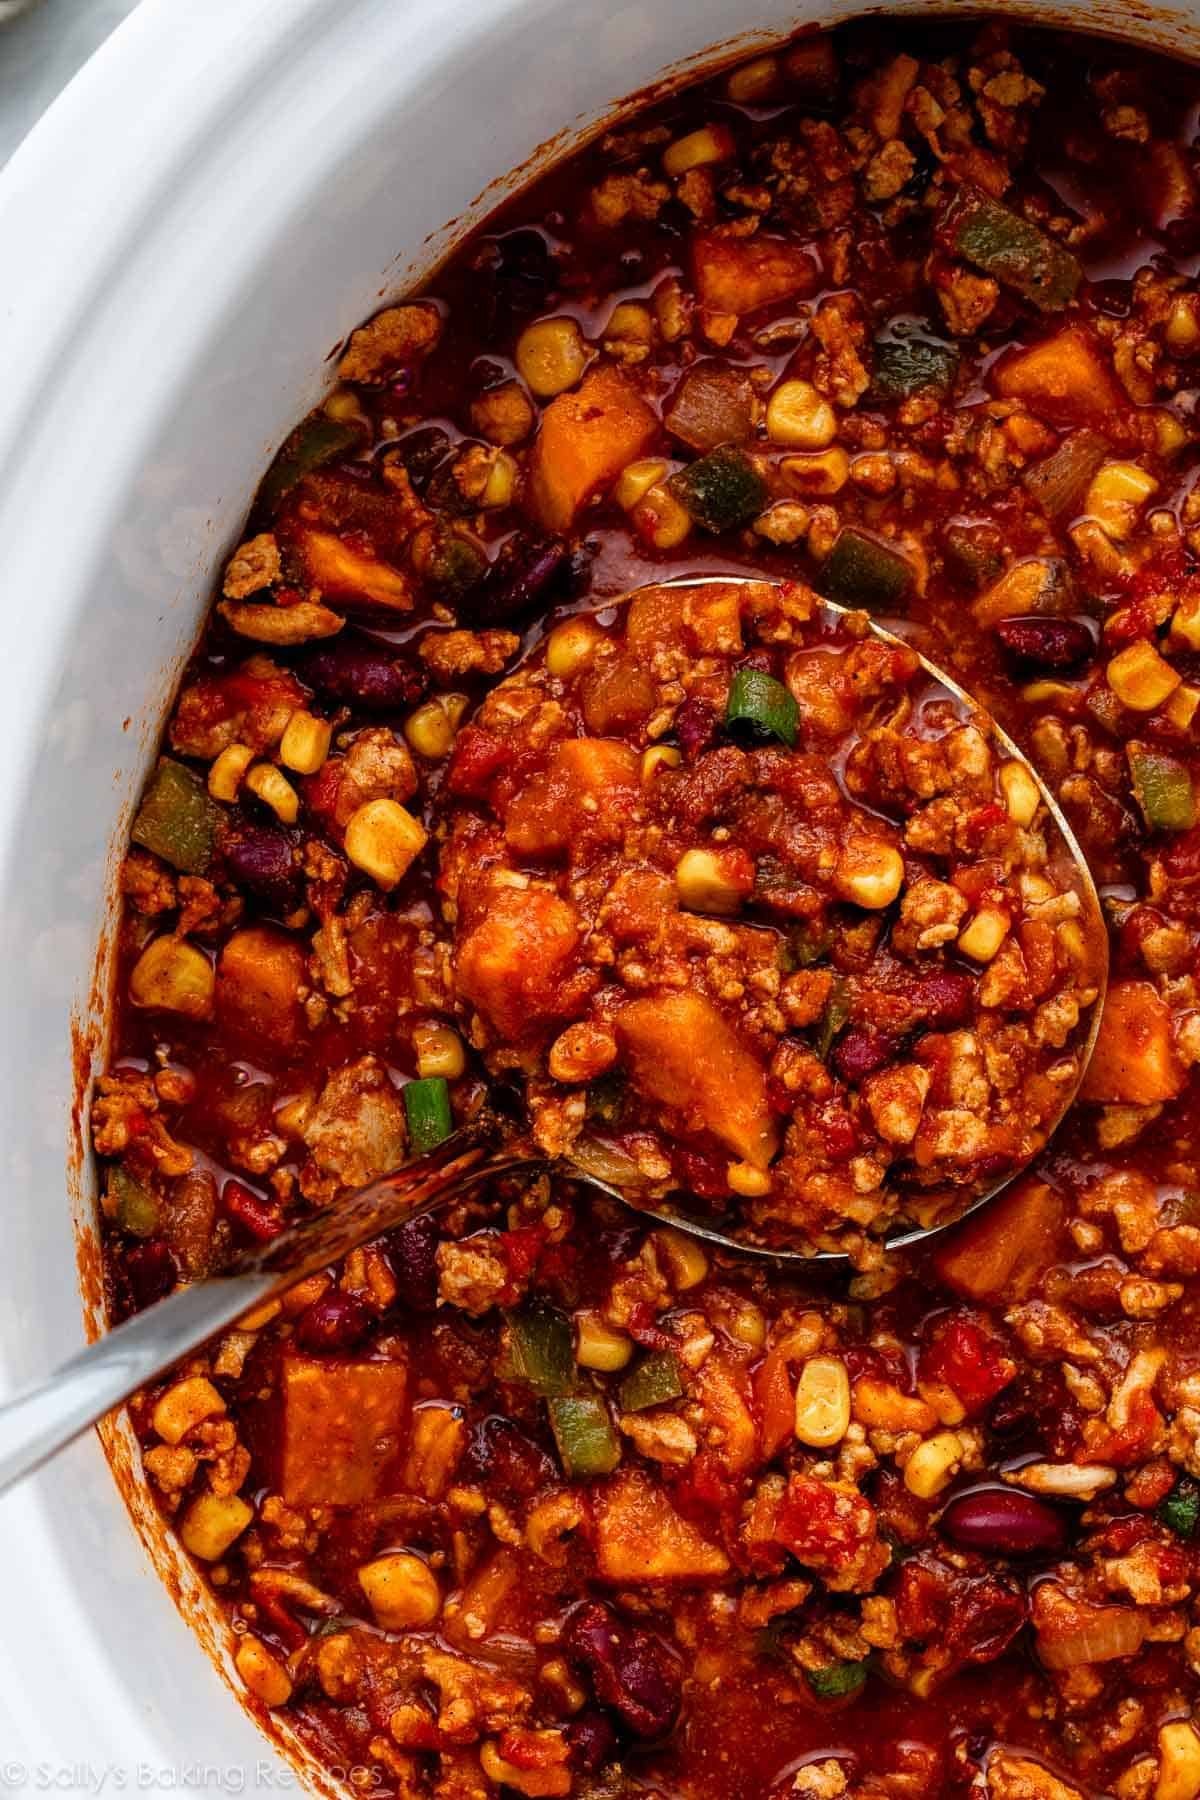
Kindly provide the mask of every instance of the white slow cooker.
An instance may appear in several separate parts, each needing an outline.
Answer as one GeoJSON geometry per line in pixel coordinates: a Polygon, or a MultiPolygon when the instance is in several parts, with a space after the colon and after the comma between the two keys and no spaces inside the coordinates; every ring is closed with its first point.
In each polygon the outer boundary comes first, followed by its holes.
{"type": "MultiPolygon", "coordinates": [[[[94,1194],[80,1144],[79,1084],[99,1050],[112,879],[128,809],[152,755],[163,710],[208,598],[211,570],[231,542],[270,452],[323,389],[329,354],[358,319],[419,275],[505,191],[505,173],[564,151],[626,96],[659,78],[854,10],[794,0],[666,0],[190,0],[146,0],[49,112],[0,179],[0,970],[0,1144],[5,1222],[0,1244],[0,1386],[10,1390],[60,1362],[84,1337],[77,1244],[87,1287],[95,1279],[86,1233],[94,1194]]],[[[246,1794],[295,1790],[302,1780],[235,1703],[160,1574],[171,1571],[185,1611],[204,1628],[203,1601],[132,1483],[130,1508],[92,1436],[0,1504],[0,1788],[10,1792],[246,1794]]],[[[1152,6],[1121,0],[1052,0],[1001,9],[1200,56],[1200,0],[1152,6]]],[[[947,10],[913,0],[890,11],[947,10]]]]}

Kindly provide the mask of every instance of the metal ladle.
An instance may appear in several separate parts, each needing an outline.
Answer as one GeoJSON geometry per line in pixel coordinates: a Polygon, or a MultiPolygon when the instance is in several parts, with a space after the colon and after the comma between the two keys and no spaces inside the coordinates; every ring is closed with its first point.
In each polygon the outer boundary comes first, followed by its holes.
{"type": "MultiPolygon", "coordinates": [[[[527,1139],[505,1140],[501,1120],[487,1111],[438,1146],[348,1196],[324,1212],[285,1229],[266,1246],[240,1254],[225,1272],[192,1283],[146,1309],[73,1356],[48,1378],[0,1406],[0,1492],[45,1461],[102,1416],[227,1326],[358,1247],[426,1211],[451,1202],[476,1183],[522,1169],[542,1165],[722,1249],[783,1262],[843,1262],[836,1252],[778,1249],[749,1243],[670,1206],[644,1204],[587,1167],[586,1152],[553,1165],[527,1139]]],[[[923,669],[982,721],[1007,758],[1018,759],[1033,777],[1072,861],[1089,928],[1098,933],[1097,995],[1087,1036],[1079,1052],[1079,1073],[1046,1135],[1056,1130],[1076,1097],[1096,1041],[1107,978],[1107,944],[1098,894],[1080,847],[1047,786],[1023,752],[942,668],[920,655],[923,669]]],[[[1022,1172],[1023,1162],[950,1215],[888,1235],[888,1246],[912,1245],[974,1212],[1022,1172]]],[[[647,584],[657,589],[756,579],[722,576],[647,584]]],[[[891,645],[903,641],[871,620],[870,631],[891,645]]],[[[641,588],[596,608],[603,612],[633,600],[641,588]]],[[[847,613],[850,609],[823,600],[829,613],[847,613]]]]}

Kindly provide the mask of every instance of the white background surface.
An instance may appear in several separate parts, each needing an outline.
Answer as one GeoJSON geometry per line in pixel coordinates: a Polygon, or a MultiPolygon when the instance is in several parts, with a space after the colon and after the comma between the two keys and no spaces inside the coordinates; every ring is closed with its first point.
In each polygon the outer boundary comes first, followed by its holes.
{"type": "Polygon", "coordinates": [[[0,163],[1,167],[47,106],[104,39],[136,6],[139,0],[43,0],[30,12],[0,26],[0,163]]]}

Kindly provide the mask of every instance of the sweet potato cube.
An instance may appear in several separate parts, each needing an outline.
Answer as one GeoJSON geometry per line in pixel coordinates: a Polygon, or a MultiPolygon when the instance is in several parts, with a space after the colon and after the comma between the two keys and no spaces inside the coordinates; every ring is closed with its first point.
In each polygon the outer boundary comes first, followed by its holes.
{"type": "Polygon", "coordinates": [[[309,983],[304,953],[296,940],[271,927],[255,926],[236,932],[223,947],[217,964],[215,997],[221,1023],[252,1038],[285,1048],[294,1043],[303,1025],[300,995],[309,983]]]}
{"type": "Polygon", "coordinates": [[[941,1239],[933,1259],[939,1278],[956,1291],[972,1299],[988,1303],[1009,1302],[1025,1297],[1058,1256],[1060,1233],[1067,1213],[1064,1198],[1046,1183],[1029,1177],[1019,1182],[941,1239]]]}
{"type": "Polygon", "coordinates": [[[741,1158],[765,1169],[778,1147],[777,1131],[768,1104],[763,1065],[743,1046],[716,1006],[695,991],[682,991],[634,1001],[624,1007],[617,1018],[618,1035],[629,1060],[632,1080],[641,1093],[681,1116],[686,1130],[709,1132],[741,1158]]]}
{"type": "Polygon", "coordinates": [[[558,1016],[562,981],[579,943],[579,919],[572,905],[543,889],[501,888],[494,894],[483,917],[460,943],[457,955],[457,977],[460,990],[490,1020],[500,1034],[510,1040],[526,1038],[546,1020],[558,1016]]]}
{"type": "Polygon", "coordinates": [[[812,293],[816,286],[817,267],[813,254],[799,245],[762,235],[735,236],[717,229],[695,231],[691,244],[692,274],[700,305],[718,312],[744,315],[770,303],[812,293]]]}
{"type": "Polygon", "coordinates": [[[583,738],[563,741],[555,746],[547,768],[524,785],[508,808],[505,822],[507,842],[521,854],[537,856],[557,853],[585,835],[594,841],[621,841],[633,805],[640,794],[640,758],[630,746],[609,738],[583,738]]]}
{"type": "Polygon", "coordinates": [[[384,1494],[403,1443],[406,1414],[407,1368],[402,1362],[356,1362],[287,1354],[282,1360],[279,1490],[288,1506],[357,1505],[372,1501],[384,1494]]]}
{"type": "Polygon", "coordinates": [[[721,1577],[729,1570],[728,1556],[675,1511],[663,1491],[640,1472],[629,1470],[596,1487],[593,1514],[597,1564],[603,1579],[623,1585],[667,1581],[698,1583],[721,1577]]]}
{"type": "Polygon", "coordinates": [[[586,375],[577,390],[559,395],[543,412],[541,428],[529,461],[529,488],[531,508],[539,521],[552,530],[567,530],[586,501],[613,482],[624,467],[646,451],[659,431],[658,418],[623,374],[611,365],[601,364],[586,375]]]}
{"type": "Polygon", "coordinates": [[[402,611],[410,610],[415,602],[411,584],[405,574],[372,555],[353,549],[334,533],[306,529],[299,536],[307,576],[326,595],[347,597],[402,611]]]}
{"type": "Polygon", "coordinates": [[[1172,1045],[1170,1010],[1149,981],[1127,980],[1109,985],[1098,1037],[1081,1093],[1083,1100],[1105,1103],[1149,1105],[1170,1100],[1182,1090],[1187,1076],[1172,1045]]]}
{"type": "Polygon", "coordinates": [[[1040,418],[1054,425],[1092,427],[1111,439],[1114,434],[1114,422],[1123,420],[1129,404],[1094,339],[1082,326],[1072,325],[1033,345],[1002,359],[995,369],[995,389],[1002,398],[1019,400],[1040,418]]]}
{"type": "Polygon", "coordinates": [[[746,594],[743,587],[712,582],[694,589],[651,588],[643,592],[629,606],[626,622],[627,643],[631,652],[645,656],[667,644],[678,643],[696,652],[735,655],[742,649],[741,611],[746,594]]]}

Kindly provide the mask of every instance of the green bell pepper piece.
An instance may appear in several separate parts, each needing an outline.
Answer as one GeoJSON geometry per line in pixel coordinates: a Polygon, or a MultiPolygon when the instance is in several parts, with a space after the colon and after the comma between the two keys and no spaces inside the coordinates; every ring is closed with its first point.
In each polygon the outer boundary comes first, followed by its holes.
{"type": "Polygon", "coordinates": [[[822,1062],[827,1061],[835,1040],[848,1022],[850,1014],[848,994],[845,982],[839,976],[834,983],[818,1024],[814,1044],[814,1052],[822,1062]]]}
{"type": "Polygon", "coordinates": [[[798,704],[786,687],[772,676],[754,668],[743,668],[735,673],[727,700],[725,725],[749,724],[759,732],[773,736],[791,748],[795,744],[799,714],[798,704]]]}
{"type": "Polygon", "coordinates": [[[410,1147],[414,1154],[429,1150],[451,1135],[453,1125],[447,1081],[442,1076],[409,1081],[402,1090],[409,1131],[410,1147]]]}
{"type": "Polygon", "coordinates": [[[571,1324],[561,1311],[542,1302],[532,1302],[520,1310],[508,1314],[509,1342],[508,1371],[513,1379],[522,1381],[544,1397],[567,1395],[577,1380],[571,1324]]]}
{"type": "Polygon", "coordinates": [[[891,609],[902,599],[912,579],[912,565],[906,557],[887,542],[854,526],[846,526],[841,531],[820,572],[818,589],[830,599],[840,604],[869,611],[891,609]]]}
{"type": "Polygon", "coordinates": [[[598,1395],[571,1395],[551,1399],[548,1403],[551,1425],[565,1473],[573,1480],[610,1474],[621,1460],[621,1449],[606,1403],[598,1395]]]}
{"type": "Polygon", "coordinates": [[[1175,1486],[1156,1509],[1156,1517],[1179,1537],[1189,1541],[1195,1537],[1200,1520],[1200,1483],[1185,1474],[1177,1479],[1175,1486]]]}
{"type": "Polygon", "coordinates": [[[1196,801],[1192,775],[1187,766],[1171,755],[1136,744],[1127,746],[1127,757],[1135,795],[1148,827],[1154,830],[1176,831],[1189,830],[1196,822],[1196,801]]]}
{"type": "Polygon", "coordinates": [[[955,347],[936,340],[898,333],[876,339],[871,387],[876,396],[886,399],[904,399],[931,389],[944,396],[953,387],[959,364],[959,353],[955,347]]]}
{"type": "Polygon", "coordinates": [[[271,512],[302,478],[363,441],[364,429],[355,423],[335,420],[318,410],[300,423],[283,443],[259,487],[256,507],[271,512]]]}
{"type": "Polygon", "coordinates": [[[1068,250],[1025,219],[974,187],[959,187],[940,220],[939,235],[950,251],[1002,283],[1043,312],[1062,311],[1073,299],[1082,276],[1081,264],[1068,250]]]}
{"type": "Polygon", "coordinates": [[[822,1699],[844,1698],[855,1693],[865,1684],[867,1670],[864,1662],[843,1661],[819,1669],[805,1669],[806,1678],[813,1694],[822,1699]]]}
{"type": "Polygon", "coordinates": [[[121,1230],[134,1237],[145,1238],[154,1234],[160,1223],[159,1203],[153,1192],[118,1165],[109,1169],[107,1183],[107,1209],[121,1230]]]}
{"type": "Polygon", "coordinates": [[[190,768],[166,756],[160,760],[149,780],[131,830],[131,839],[183,873],[206,874],[213,859],[218,831],[224,818],[221,808],[210,798],[203,779],[190,768]]]}
{"type": "Polygon", "coordinates": [[[624,1379],[620,1386],[619,1397],[622,1411],[636,1412],[669,1402],[682,1396],[683,1390],[677,1359],[671,1352],[652,1352],[624,1379]]]}
{"type": "Polygon", "coordinates": [[[666,485],[697,524],[705,531],[719,533],[739,526],[761,511],[767,496],[766,483],[749,457],[732,445],[724,445],[710,452],[669,477],[666,485]]]}

